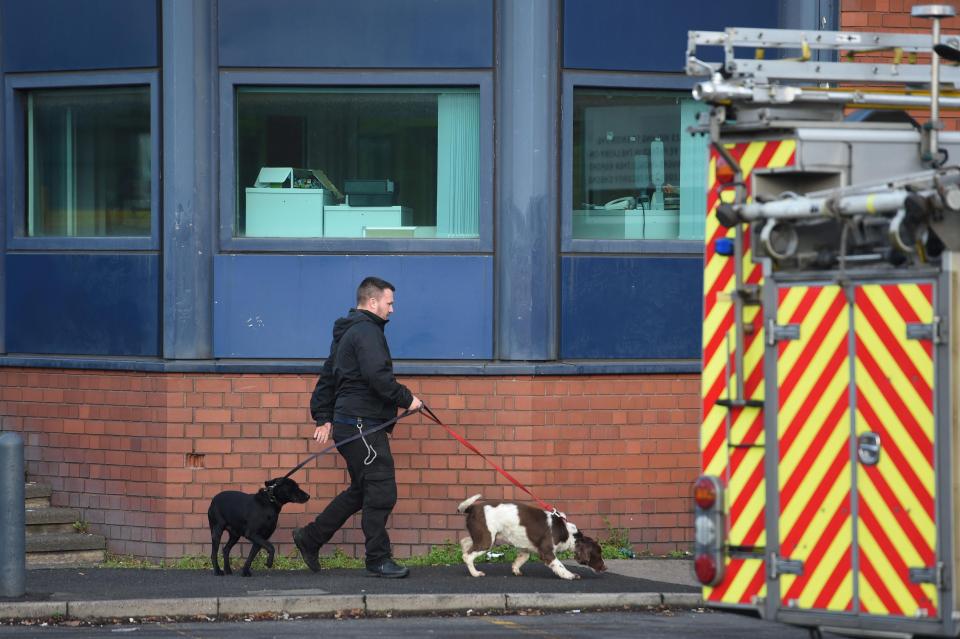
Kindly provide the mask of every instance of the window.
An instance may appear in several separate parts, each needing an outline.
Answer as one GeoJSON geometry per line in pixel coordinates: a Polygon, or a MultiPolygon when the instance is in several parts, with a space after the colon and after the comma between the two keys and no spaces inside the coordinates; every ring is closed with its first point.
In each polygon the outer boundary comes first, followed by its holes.
{"type": "Polygon", "coordinates": [[[92,87],[64,89],[36,89],[24,92],[26,171],[26,222],[23,234],[30,237],[143,237],[152,234],[152,175],[151,100],[150,86],[92,87]]]}
{"type": "Polygon", "coordinates": [[[703,239],[706,203],[707,137],[687,132],[704,106],[683,94],[619,89],[575,88],[573,94],[572,140],[572,239],[703,239]]]}
{"type": "Polygon", "coordinates": [[[234,237],[413,238],[478,238],[480,222],[480,88],[405,88],[254,86],[236,87],[236,178],[234,237]]]}

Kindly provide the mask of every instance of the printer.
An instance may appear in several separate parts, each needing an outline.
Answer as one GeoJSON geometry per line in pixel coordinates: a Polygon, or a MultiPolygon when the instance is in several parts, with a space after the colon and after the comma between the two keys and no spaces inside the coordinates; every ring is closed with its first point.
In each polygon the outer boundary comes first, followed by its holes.
{"type": "Polygon", "coordinates": [[[363,207],[394,206],[396,191],[394,182],[389,179],[362,179],[357,178],[344,180],[344,189],[347,206],[363,207]]]}

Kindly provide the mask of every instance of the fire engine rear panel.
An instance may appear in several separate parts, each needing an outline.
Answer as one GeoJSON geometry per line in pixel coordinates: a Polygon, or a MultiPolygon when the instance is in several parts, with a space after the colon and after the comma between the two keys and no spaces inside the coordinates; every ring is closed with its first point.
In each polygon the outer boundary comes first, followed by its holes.
{"type": "MultiPolygon", "coordinates": [[[[716,401],[731,398],[737,381],[734,312],[734,257],[717,254],[713,240],[734,235],[715,220],[724,187],[716,182],[717,153],[711,155],[705,254],[701,453],[703,474],[716,475],[724,484],[727,544],[723,581],[702,591],[706,602],[721,607],[757,607],[769,597],[776,597],[764,610],[792,615],[870,617],[934,620],[941,617],[940,593],[934,583],[921,582],[938,570],[936,503],[934,346],[931,340],[907,339],[906,325],[933,322],[936,281],[838,286],[830,282],[800,284],[765,281],[763,264],[754,260],[750,232],[744,232],[743,282],[776,289],[776,301],[744,307],[744,398],[764,401],[771,372],[765,371],[766,319],[801,324],[800,339],[776,342],[774,391],[777,411],[772,417],[756,406],[726,407],[716,401]],[[857,461],[857,439],[866,432],[879,435],[882,451],[876,464],[865,467],[857,461]],[[781,573],[771,582],[768,552],[776,547],[778,560],[799,561],[804,574],[781,573]],[[775,484],[767,486],[772,467],[777,471],[775,484]],[[895,362],[904,372],[886,371],[895,362]],[[776,432],[776,447],[765,444],[776,432]],[[765,458],[775,450],[774,467],[765,458]]],[[[898,156],[915,156],[916,138],[900,130],[881,129],[872,135],[888,145],[851,144],[858,136],[837,127],[792,130],[788,139],[735,141],[725,145],[741,164],[748,190],[782,191],[784,184],[808,178],[836,187],[857,181],[882,179],[878,163],[866,163],[862,157],[891,151],[898,156]]],[[[960,155],[953,136],[945,135],[947,146],[960,155]]]]}
{"type": "Polygon", "coordinates": [[[768,493],[768,506],[775,509],[776,541],[768,549],[776,564],[768,590],[775,599],[765,610],[775,618],[793,623],[941,633],[945,592],[951,587],[943,571],[945,527],[937,522],[945,501],[939,499],[938,461],[946,452],[938,449],[937,408],[937,347],[934,341],[939,278],[892,281],[869,277],[831,282],[770,281],[776,292],[765,297],[777,339],[767,346],[767,356],[775,361],[776,380],[768,379],[767,395],[775,400],[776,447],[767,447],[767,455],[776,455],[776,494],[768,493]]]}
{"type": "MultiPolygon", "coordinates": [[[[726,556],[723,580],[717,586],[704,588],[704,599],[712,603],[736,606],[752,606],[765,595],[763,549],[766,543],[763,410],[755,407],[727,408],[716,403],[720,399],[729,398],[738,373],[730,353],[734,337],[734,310],[729,298],[734,286],[734,263],[732,257],[717,254],[713,240],[725,236],[729,231],[717,222],[715,213],[721,197],[722,186],[716,180],[717,153],[713,150],[710,157],[705,259],[702,398],[703,414],[701,445],[703,473],[720,477],[727,489],[725,493],[729,545],[740,549],[736,556],[726,556]]],[[[740,163],[748,180],[755,169],[782,168],[793,164],[796,145],[792,139],[731,144],[727,146],[740,163]]],[[[744,319],[752,328],[746,340],[743,375],[746,395],[759,400],[763,398],[763,318],[758,306],[745,310],[744,319]]],[[[759,285],[762,281],[762,268],[753,262],[748,241],[742,261],[746,282],[759,285]]]]}
{"type": "Polygon", "coordinates": [[[854,290],[854,348],[856,356],[854,379],[856,410],[855,436],[859,439],[866,433],[875,433],[882,444],[878,461],[872,465],[861,460],[857,467],[860,610],[874,614],[926,617],[939,617],[938,591],[932,583],[914,583],[909,570],[933,570],[937,564],[934,435],[934,368],[932,340],[908,339],[907,325],[933,322],[933,287],[932,283],[859,286],[854,290]]]}
{"type": "Polygon", "coordinates": [[[777,449],[777,465],[779,558],[798,563],[797,574],[783,574],[780,583],[780,599],[783,606],[792,608],[849,611],[853,602],[850,431],[849,313],[844,292],[839,286],[795,286],[778,290],[777,325],[793,328],[796,339],[783,339],[776,344],[777,449]]]}
{"type": "Polygon", "coordinates": [[[960,87],[960,68],[939,63],[960,58],[956,35],[941,39],[939,20],[955,14],[953,6],[913,6],[913,17],[932,18],[930,34],[872,33],[730,28],[723,32],[689,32],[687,74],[705,76],[692,93],[711,107],[700,124],[711,140],[704,283],[702,471],[695,498],[695,568],[708,606],[755,608],[772,620],[863,636],[960,636],[960,570],[955,507],[960,488],[958,369],[960,362],[960,133],[944,131],[939,109],[960,109],[960,99],[940,89],[960,87]],[[722,63],[707,62],[698,55],[701,47],[722,47],[722,63]],[[709,487],[722,484],[723,514],[712,510],[709,487]],[[743,176],[740,184],[717,185],[717,174],[743,176]],[[894,53],[878,65],[875,55],[881,48],[894,53]]]}

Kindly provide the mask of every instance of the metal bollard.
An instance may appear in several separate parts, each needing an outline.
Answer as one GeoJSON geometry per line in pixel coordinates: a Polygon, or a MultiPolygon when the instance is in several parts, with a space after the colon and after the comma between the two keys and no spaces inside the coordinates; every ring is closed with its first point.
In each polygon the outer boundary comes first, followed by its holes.
{"type": "Polygon", "coordinates": [[[25,594],[25,575],[26,565],[25,548],[24,447],[22,437],[18,433],[7,432],[0,435],[0,597],[19,597],[25,594]]]}

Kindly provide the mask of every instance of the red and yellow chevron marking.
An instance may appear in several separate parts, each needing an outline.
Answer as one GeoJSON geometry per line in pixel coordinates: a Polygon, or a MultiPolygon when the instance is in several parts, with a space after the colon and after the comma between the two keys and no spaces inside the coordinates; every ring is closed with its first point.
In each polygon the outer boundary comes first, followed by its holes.
{"type": "MultiPolygon", "coordinates": [[[[717,152],[711,149],[705,239],[704,302],[701,455],[703,473],[718,476],[726,487],[727,543],[734,546],[761,547],[766,543],[764,523],[764,484],[762,448],[730,447],[731,444],[763,444],[763,414],[759,408],[728,409],[714,404],[718,399],[730,397],[738,374],[732,354],[735,347],[734,313],[730,298],[734,283],[734,258],[715,254],[714,240],[726,236],[733,237],[734,231],[721,226],[716,219],[716,206],[733,191],[722,192],[716,181],[717,152]]],[[[706,601],[724,604],[752,604],[756,597],[765,595],[764,562],[758,559],[728,559],[723,582],[712,588],[704,588],[703,596],[706,601]]],[[[796,144],[794,139],[726,145],[740,164],[748,185],[754,169],[788,166],[794,164],[796,144]]],[[[763,399],[763,336],[762,315],[760,307],[746,307],[742,321],[754,329],[746,336],[743,374],[745,395],[752,399],[763,399]]],[[[752,262],[749,234],[744,232],[743,274],[746,282],[758,285],[762,280],[762,269],[752,262]]]]}
{"type": "Polygon", "coordinates": [[[938,617],[938,593],[934,584],[914,584],[907,575],[910,568],[935,567],[936,551],[933,378],[934,368],[932,340],[906,340],[906,324],[933,322],[933,284],[866,285],[855,289],[854,326],[855,342],[856,434],[871,431],[880,435],[881,447],[879,462],[874,466],[857,465],[858,506],[859,585],[861,610],[872,614],[927,617],[938,617]]]}
{"type": "Polygon", "coordinates": [[[851,486],[850,425],[849,309],[843,289],[838,286],[797,286],[778,290],[777,322],[782,325],[799,324],[800,339],[781,341],[778,345],[777,368],[778,403],[777,428],[779,447],[778,473],[780,554],[783,558],[803,561],[803,575],[783,575],[780,582],[781,604],[788,608],[850,611],[853,605],[851,486]]]}
{"type": "Polygon", "coordinates": [[[746,558],[733,558],[727,557],[725,565],[725,574],[722,582],[713,588],[705,587],[703,596],[707,602],[727,606],[756,606],[760,598],[764,597],[766,593],[765,572],[764,567],[765,563],[762,559],[746,558]]]}

